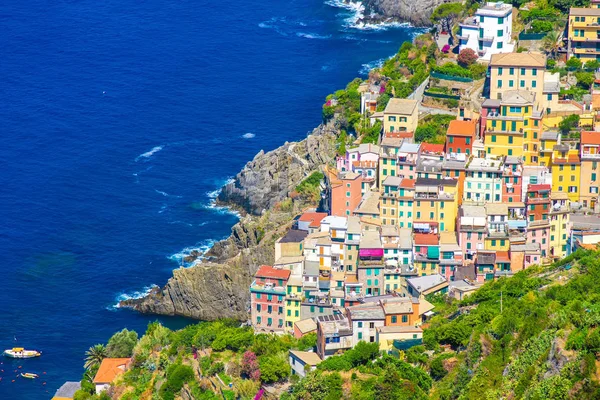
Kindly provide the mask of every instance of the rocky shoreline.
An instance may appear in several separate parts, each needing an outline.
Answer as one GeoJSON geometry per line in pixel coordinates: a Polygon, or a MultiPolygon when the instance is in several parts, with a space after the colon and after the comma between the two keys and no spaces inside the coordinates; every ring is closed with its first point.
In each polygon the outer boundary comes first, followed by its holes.
{"type": "Polygon", "coordinates": [[[435,8],[441,4],[448,2],[448,0],[421,0],[417,1],[411,0],[361,0],[360,2],[364,7],[363,16],[357,20],[356,25],[360,26],[389,24],[394,22],[409,23],[416,27],[426,27],[431,26],[430,16],[435,8]]]}
{"type": "MultiPolygon", "coordinates": [[[[206,261],[197,260],[192,267],[175,269],[172,276],[163,288],[154,288],[146,297],[121,301],[118,306],[133,309],[142,313],[164,315],[175,315],[201,320],[213,320],[221,318],[231,318],[243,321],[248,319],[249,301],[249,286],[256,271],[260,265],[274,263],[274,243],[291,226],[293,218],[304,208],[311,205],[305,198],[297,197],[285,207],[280,206],[282,201],[287,200],[298,184],[306,177],[334,160],[336,153],[335,141],[338,131],[333,124],[317,126],[303,141],[286,143],[280,147],[267,153],[261,150],[236,176],[234,181],[224,186],[217,199],[217,204],[239,210],[243,215],[240,221],[232,227],[231,235],[226,239],[217,243],[203,255],[206,261]]],[[[193,261],[194,254],[185,261],[193,261]]]]}

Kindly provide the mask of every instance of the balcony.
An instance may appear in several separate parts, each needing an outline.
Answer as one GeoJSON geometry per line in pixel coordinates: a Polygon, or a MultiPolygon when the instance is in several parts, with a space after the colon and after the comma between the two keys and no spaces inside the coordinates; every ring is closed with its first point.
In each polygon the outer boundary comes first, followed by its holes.
{"type": "Polygon", "coordinates": [[[550,197],[544,197],[546,198],[540,197],[527,197],[526,201],[528,205],[531,204],[539,204],[550,203],[551,200],[550,197]]]}
{"type": "Polygon", "coordinates": [[[496,111],[492,111],[487,114],[488,119],[500,120],[515,121],[523,121],[525,117],[521,116],[507,116],[503,115],[496,111]]]}
{"type": "Polygon", "coordinates": [[[600,153],[594,153],[586,152],[582,152],[581,157],[582,159],[586,160],[600,160],[600,153]]]}
{"type": "Polygon", "coordinates": [[[250,289],[252,293],[253,292],[258,292],[271,294],[282,295],[286,295],[286,292],[284,287],[280,286],[276,286],[275,284],[271,283],[267,283],[261,284],[254,281],[251,285],[250,289]]]}
{"type": "Polygon", "coordinates": [[[493,36],[481,36],[477,35],[479,36],[477,37],[479,41],[488,42],[493,42],[494,38],[493,36]]]}

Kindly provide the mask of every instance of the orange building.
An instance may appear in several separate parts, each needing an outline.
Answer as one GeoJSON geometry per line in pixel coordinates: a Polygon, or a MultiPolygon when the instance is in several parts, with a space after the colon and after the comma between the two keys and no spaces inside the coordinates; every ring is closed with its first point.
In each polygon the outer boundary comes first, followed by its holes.
{"type": "Polygon", "coordinates": [[[328,202],[330,215],[344,217],[354,215],[354,212],[362,200],[362,189],[363,179],[362,175],[352,172],[338,172],[337,170],[329,169],[326,176],[329,181],[327,186],[329,191],[328,194],[328,202]]]}
{"type": "Polygon", "coordinates": [[[446,153],[451,153],[464,154],[468,155],[472,154],[472,146],[476,136],[477,125],[477,121],[454,120],[449,122],[446,138],[446,153]]]}

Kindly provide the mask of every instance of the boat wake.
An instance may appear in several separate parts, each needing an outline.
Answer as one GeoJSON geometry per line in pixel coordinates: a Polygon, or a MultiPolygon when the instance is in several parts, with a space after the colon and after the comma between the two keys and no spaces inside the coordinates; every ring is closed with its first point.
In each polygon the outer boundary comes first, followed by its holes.
{"type": "Polygon", "coordinates": [[[247,139],[251,139],[255,137],[256,135],[254,133],[248,132],[244,134],[243,133],[242,138],[247,139]]]}
{"type": "Polygon", "coordinates": [[[141,159],[148,159],[152,157],[155,154],[162,150],[163,150],[164,147],[162,146],[155,146],[150,150],[146,152],[139,155],[135,160],[136,162],[140,160],[141,159]]]}

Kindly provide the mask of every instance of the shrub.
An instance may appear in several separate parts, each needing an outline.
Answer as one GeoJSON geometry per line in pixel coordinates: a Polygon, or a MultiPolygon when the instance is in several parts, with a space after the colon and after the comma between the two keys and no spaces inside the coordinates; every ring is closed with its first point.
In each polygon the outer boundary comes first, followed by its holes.
{"type": "Polygon", "coordinates": [[[470,48],[465,48],[458,54],[458,58],[457,58],[459,65],[465,68],[466,68],[473,64],[477,61],[478,57],[478,56],[474,50],[470,48]]]}
{"type": "Polygon", "coordinates": [[[173,364],[167,371],[167,380],[161,387],[159,393],[164,400],[173,400],[181,390],[184,384],[193,379],[194,379],[194,372],[190,366],[179,364],[173,364]]]}
{"type": "Polygon", "coordinates": [[[114,334],[109,340],[106,349],[107,356],[113,358],[122,358],[131,357],[134,348],[137,343],[138,335],[135,331],[130,331],[124,328],[123,330],[114,334]]]}
{"type": "Polygon", "coordinates": [[[272,383],[282,381],[290,375],[291,369],[289,364],[286,359],[282,357],[274,356],[263,356],[259,358],[260,374],[260,378],[263,383],[272,383]]]}
{"type": "Polygon", "coordinates": [[[581,69],[582,65],[582,61],[579,59],[575,57],[571,57],[566,63],[567,68],[571,69],[572,70],[577,70],[581,69]]]}
{"type": "Polygon", "coordinates": [[[566,134],[577,127],[579,123],[580,118],[579,115],[573,114],[567,117],[566,117],[560,122],[558,126],[561,133],[566,134]]]}

